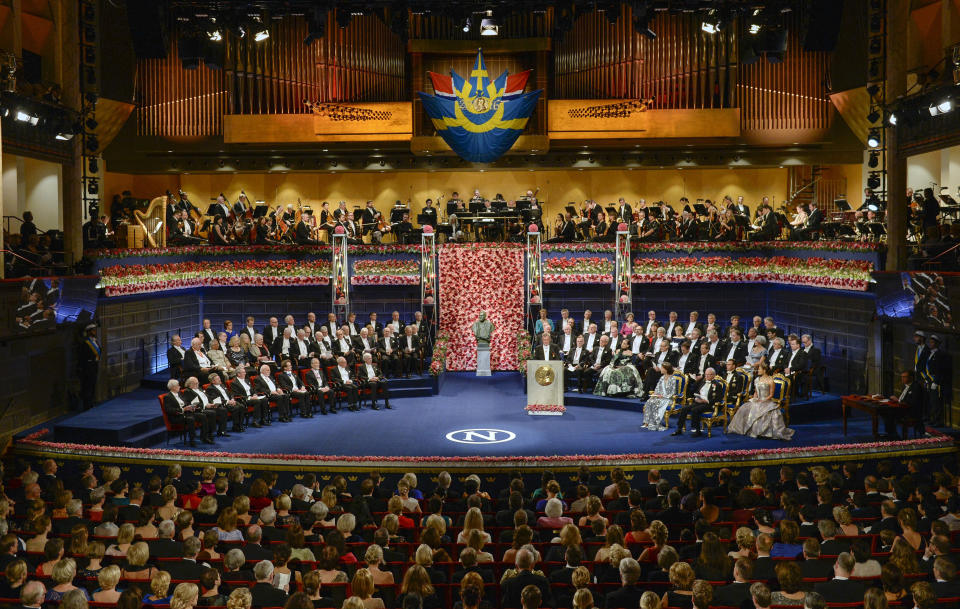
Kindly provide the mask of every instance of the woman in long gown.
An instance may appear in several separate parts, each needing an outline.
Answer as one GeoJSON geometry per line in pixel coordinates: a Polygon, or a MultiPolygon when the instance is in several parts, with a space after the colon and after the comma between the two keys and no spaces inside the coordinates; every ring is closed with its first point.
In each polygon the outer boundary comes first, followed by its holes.
{"type": "Polygon", "coordinates": [[[679,391],[679,381],[673,377],[673,367],[671,363],[666,361],[661,364],[662,374],[658,381],[654,391],[644,405],[643,428],[653,431],[664,431],[668,429],[665,423],[664,416],[668,407],[672,403],[672,399],[679,391]]]}
{"type": "Polygon", "coordinates": [[[633,365],[629,339],[623,339],[620,343],[620,347],[609,364],[601,371],[593,393],[599,396],[615,396],[638,395],[642,387],[642,378],[636,367],[633,365]]]}
{"type": "Polygon", "coordinates": [[[753,398],[741,405],[730,421],[727,431],[733,433],[759,438],[768,438],[790,441],[795,433],[792,429],[786,427],[782,413],[776,403],[772,399],[774,382],[765,359],[757,365],[757,377],[755,381],[755,393],[753,398]]]}

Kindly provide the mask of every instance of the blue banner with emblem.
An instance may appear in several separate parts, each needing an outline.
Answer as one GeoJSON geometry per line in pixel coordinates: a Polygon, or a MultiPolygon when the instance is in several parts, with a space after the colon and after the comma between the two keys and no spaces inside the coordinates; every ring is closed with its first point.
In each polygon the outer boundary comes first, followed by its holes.
{"type": "Polygon", "coordinates": [[[530,70],[511,76],[505,71],[494,80],[490,80],[482,55],[482,51],[478,51],[474,68],[466,79],[452,71],[450,77],[429,72],[435,95],[418,92],[426,111],[438,133],[460,158],[473,162],[492,162],[508,151],[523,131],[536,105],[542,90],[524,93],[530,70]]]}

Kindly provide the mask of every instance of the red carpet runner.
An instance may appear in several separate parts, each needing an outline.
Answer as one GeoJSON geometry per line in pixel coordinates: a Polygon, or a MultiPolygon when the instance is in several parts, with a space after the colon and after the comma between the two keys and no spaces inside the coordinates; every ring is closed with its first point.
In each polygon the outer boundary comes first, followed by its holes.
{"type": "Polygon", "coordinates": [[[496,327],[491,344],[491,369],[496,370],[516,370],[518,365],[517,356],[517,333],[523,328],[524,314],[523,247],[504,245],[489,247],[466,245],[444,245],[439,248],[439,275],[440,331],[448,333],[451,339],[447,363],[447,370],[476,370],[476,343],[471,328],[481,310],[485,310],[496,327]]]}

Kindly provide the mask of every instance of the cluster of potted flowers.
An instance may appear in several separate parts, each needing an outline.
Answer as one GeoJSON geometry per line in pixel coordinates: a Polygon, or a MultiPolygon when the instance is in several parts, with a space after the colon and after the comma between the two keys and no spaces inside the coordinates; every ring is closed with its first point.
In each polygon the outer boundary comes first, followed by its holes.
{"type": "Polygon", "coordinates": [[[544,261],[544,282],[549,284],[566,283],[612,283],[614,264],[611,258],[595,256],[593,257],[547,257],[544,261]]]}
{"type": "Polygon", "coordinates": [[[420,266],[418,260],[410,259],[368,260],[358,259],[353,262],[353,275],[351,281],[352,285],[418,285],[420,281],[420,266]]]}
{"type": "Polygon", "coordinates": [[[102,270],[99,286],[104,288],[107,296],[113,296],[200,287],[247,286],[289,286],[330,285],[331,266],[328,261],[278,260],[248,260],[244,261],[210,261],[141,265],[128,265],[109,267],[102,270]]]}

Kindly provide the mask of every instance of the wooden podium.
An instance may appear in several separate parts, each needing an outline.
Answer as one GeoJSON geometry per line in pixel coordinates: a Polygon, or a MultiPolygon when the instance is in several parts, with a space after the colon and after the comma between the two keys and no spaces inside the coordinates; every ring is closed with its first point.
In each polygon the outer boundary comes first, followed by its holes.
{"type": "Polygon", "coordinates": [[[527,376],[527,392],[528,404],[526,410],[529,415],[544,415],[561,416],[565,410],[564,399],[563,366],[561,360],[528,360],[526,364],[527,376]]]}

